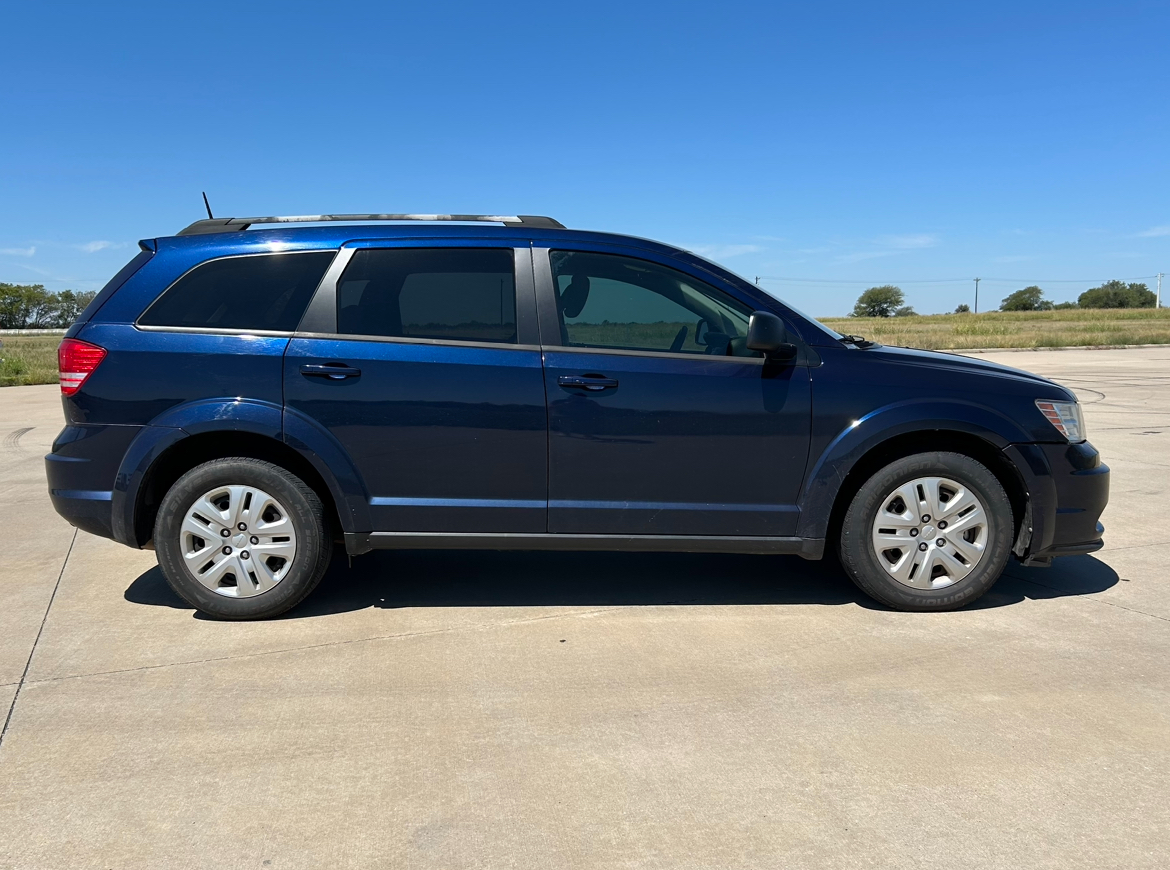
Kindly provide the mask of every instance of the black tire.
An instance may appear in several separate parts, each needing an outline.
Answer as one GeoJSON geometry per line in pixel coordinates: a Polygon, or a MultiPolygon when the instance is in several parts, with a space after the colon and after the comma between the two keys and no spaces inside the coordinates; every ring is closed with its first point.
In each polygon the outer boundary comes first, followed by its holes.
{"type": "Polygon", "coordinates": [[[978,599],[998,580],[1008,560],[1014,533],[1013,513],[1007,496],[1000,482],[984,465],[965,455],[947,452],[932,452],[913,455],[894,461],[877,472],[863,484],[852,500],[843,521],[838,549],[842,565],[855,584],[869,596],[895,609],[906,611],[942,611],[958,609],[978,599]],[[971,572],[951,585],[934,589],[916,589],[899,582],[883,568],[871,540],[871,533],[878,511],[887,495],[903,484],[922,477],[947,477],[968,488],[983,504],[987,517],[987,540],[983,554],[971,572]]]}
{"type": "Polygon", "coordinates": [[[325,524],[325,511],[317,494],[301,480],[277,465],[256,459],[239,457],[214,460],[200,465],[183,475],[169,490],[163,499],[155,522],[154,541],[158,563],[167,582],[182,599],[207,616],[222,620],[250,620],[274,617],[296,606],[317,586],[329,564],[333,543],[325,524]],[[296,552],[285,576],[270,589],[250,597],[229,597],[213,591],[198,581],[187,566],[182,554],[181,527],[188,511],[202,495],[217,486],[244,485],[264,490],[284,505],[296,535],[296,552]]]}

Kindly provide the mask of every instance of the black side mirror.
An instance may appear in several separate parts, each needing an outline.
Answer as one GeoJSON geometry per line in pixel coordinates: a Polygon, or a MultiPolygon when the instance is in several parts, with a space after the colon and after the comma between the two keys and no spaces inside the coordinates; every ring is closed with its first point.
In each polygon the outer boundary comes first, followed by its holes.
{"type": "Polygon", "coordinates": [[[777,316],[767,311],[756,311],[750,316],[746,345],[748,349],[762,352],[769,360],[786,361],[794,359],[798,352],[797,346],[787,341],[787,334],[783,321],[777,316]]]}

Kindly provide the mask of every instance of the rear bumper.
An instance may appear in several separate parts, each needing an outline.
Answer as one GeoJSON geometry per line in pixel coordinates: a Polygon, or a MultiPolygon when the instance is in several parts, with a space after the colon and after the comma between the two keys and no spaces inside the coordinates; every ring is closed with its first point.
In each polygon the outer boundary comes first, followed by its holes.
{"type": "Polygon", "coordinates": [[[45,457],[46,470],[50,499],[57,513],[80,530],[113,539],[113,491],[119,464],[127,447],[141,428],[137,426],[68,425],[61,431],[53,445],[52,452],[45,457]]]}
{"type": "Polygon", "coordinates": [[[1016,553],[1028,564],[1045,565],[1054,557],[1094,552],[1102,547],[1104,528],[1099,519],[1108,502],[1110,470],[1101,461],[1099,452],[1088,442],[1077,444],[1042,444],[1012,445],[1005,450],[1025,479],[1030,499],[1026,520],[1031,530],[1025,528],[1017,542],[1016,553]]]}
{"type": "Polygon", "coordinates": [[[113,538],[112,525],[112,491],[90,491],[53,488],[50,481],[50,498],[55,510],[72,525],[83,531],[103,537],[113,538]]]}

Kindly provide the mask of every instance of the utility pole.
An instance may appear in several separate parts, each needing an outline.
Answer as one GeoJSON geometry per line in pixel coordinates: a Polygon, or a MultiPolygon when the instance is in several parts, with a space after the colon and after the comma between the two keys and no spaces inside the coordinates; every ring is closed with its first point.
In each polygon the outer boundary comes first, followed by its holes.
{"type": "Polygon", "coordinates": [[[755,285],[759,287],[760,281],[760,277],[756,275],[755,280],[755,285]]]}
{"type": "Polygon", "coordinates": [[[975,283],[975,296],[974,313],[977,314],[978,312],[978,293],[979,283],[981,279],[977,277],[973,279],[975,283]]]}
{"type": "Polygon", "coordinates": [[[1158,273],[1157,278],[1156,308],[1160,308],[1160,299],[1162,279],[1164,273],[1158,273]]]}

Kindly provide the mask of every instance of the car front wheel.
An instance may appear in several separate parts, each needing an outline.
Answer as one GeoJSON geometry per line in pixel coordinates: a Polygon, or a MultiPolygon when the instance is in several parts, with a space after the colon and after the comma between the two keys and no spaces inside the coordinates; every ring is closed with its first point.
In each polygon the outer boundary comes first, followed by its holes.
{"type": "Polygon", "coordinates": [[[1006,565],[1013,536],[1013,517],[1010,502],[1000,482],[985,466],[970,457],[950,452],[929,452],[902,458],[882,468],[862,485],[848,508],[841,530],[839,551],[843,566],[862,592],[898,610],[931,611],[959,609],[980,597],[996,582],[1006,565]]]}
{"type": "Polygon", "coordinates": [[[225,620],[261,619],[281,614],[302,601],[317,585],[329,563],[332,543],[325,526],[323,505],[315,492],[301,480],[273,463],[247,458],[229,458],[203,463],[182,476],[169,490],[161,503],[155,526],[154,539],[159,565],[168,583],[180,597],[206,615],[225,620]]]}

